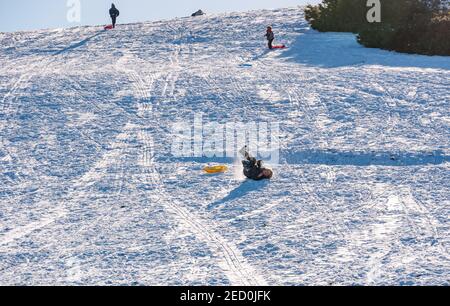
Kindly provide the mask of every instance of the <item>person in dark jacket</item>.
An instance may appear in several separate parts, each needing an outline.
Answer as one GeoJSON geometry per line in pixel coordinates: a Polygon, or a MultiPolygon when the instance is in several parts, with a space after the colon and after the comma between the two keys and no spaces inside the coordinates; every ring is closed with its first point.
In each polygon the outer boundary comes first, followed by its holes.
{"type": "Polygon", "coordinates": [[[112,25],[114,29],[115,27],[117,18],[120,14],[119,10],[116,8],[114,4],[112,4],[111,9],[109,11],[110,16],[112,20],[112,25]]]}
{"type": "Polygon", "coordinates": [[[275,38],[274,34],[272,30],[272,27],[270,26],[268,26],[267,31],[265,35],[265,37],[266,37],[268,41],[268,45],[269,49],[273,49],[273,42],[275,38]]]}
{"type": "Polygon", "coordinates": [[[273,175],[273,174],[272,170],[264,168],[261,160],[257,160],[248,153],[247,147],[246,147],[241,151],[245,158],[246,159],[242,161],[244,168],[244,175],[248,178],[253,180],[257,180],[257,181],[265,179],[271,179],[273,175]]]}

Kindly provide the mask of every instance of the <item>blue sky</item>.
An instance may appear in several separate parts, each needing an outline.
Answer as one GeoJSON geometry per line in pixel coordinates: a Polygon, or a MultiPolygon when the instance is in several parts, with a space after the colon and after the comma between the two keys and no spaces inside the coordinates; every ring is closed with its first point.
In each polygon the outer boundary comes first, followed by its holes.
{"type": "Polygon", "coordinates": [[[157,0],[79,0],[81,4],[81,22],[70,23],[67,19],[68,3],[74,0],[0,0],[0,32],[67,27],[82,25],[96,25],[110,23],[108,16],[108,9],[113,1],[121,12],[119,23],[156,20],[186,16],[199,9],[212,13],[236,11],[243,11],[255,9],[288,7],[310,3],[316,3],[320,0],[157,0]]]}

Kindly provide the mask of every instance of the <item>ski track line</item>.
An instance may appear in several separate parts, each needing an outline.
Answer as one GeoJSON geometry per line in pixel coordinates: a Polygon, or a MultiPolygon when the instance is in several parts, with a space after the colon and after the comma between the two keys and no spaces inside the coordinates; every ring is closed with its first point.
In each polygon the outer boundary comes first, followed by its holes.
{"type": "Polygon", "coordinates": [[[14,101],[18,98],[14,94],[17,90],[21,88],[22,84],[28,82],[36,75],[41,75],[45,74],[49,71],[53,64],[57,63],[58,59],[58,55],[54,54],[51,58],[45,58],[35,63],[30,67],[28,67],[26,71],[20,75],[19,79],[15,82],[9,92],[3,97],[2,102],[2,109],[9,108],[13,101],[14,101]],[[11,99],[7,99],[11,97],[11,99]]]}
{"type": "Polygon", "coordinates": [[[80,199],[87,197],[85,192],[76,190],[78,188],[82,188],[94,184],[96,179],[100,178],[106,173],[101,169],[105,169],[109,164],[113,163],[115,159],[119,157],[120,153],[114,150],[117,146],[117,141],[126,136],[123,132],[117,136],[115,141],[112,146],[112,151],[105,154],[102,157],[93,167],[80,178],[68,185],[74,186],[72,192],[68,195],[61,205],[42,219],[19,228],[13,229],[0,237],[0,246],[3,245],[8,244],[16,240],[29,235],[33,232],[49,225],[61,218],[65,217],[68,213],[66,209],[68,203],[75,202],[79,202],[80,199]]]}
{"type": "Polygon", "coordinates": [[[171,70],[166,77],[165,79],[164,86],[161,93],[162,96],[165,96],[168,88],[169,84],[172,74],[171,70]]]}
{"type": "MultiPolygon", "coordinates": [[[[52,54],[51,58],[46,58],[31,65],[31,67],[27,67],[26,71],[20,75],[19,79],[14,83],[12,87],[3,98],[1,103],[2,111],[7,111],[8,119],[18,112],[22,106],[22,104],[12,103],[17,101],[18,96],[15,94],[17,90],[22,88],[24,83],[29,82],[36,74],[44,75],[53,70],[49,69],[52,68],[54,64],[58,64],[59,54],[52,54]],[[15,108],[15,112],[11,112],[10,109],[12,105],[19,105],[15,108]]],[[[0,245],[7,244],[18,238],[18,237],[25,236],[36,230],[46,226],[52,223],[66,214],[57,209],[54,213],[40,221],[33,222],[19,229],[12,230],[6,235],[4,239],[0,239],[0,245]],[[23,235],[18,233],[23,229],[23,235]]],[[[28,169],[27,173],[36,173],[32,167],[31,164],[27,163],[24,166],[28,169]]],[[[12,199],[13,195],[7,197],[16,204],[18,200],[12,199]]],[[[9,155],[12,156],[9,151],[5,148],[9,155]]]]}
{"type": "MultiPolygon", "coordinates": [[[[318,212],[331,224],[334,229],[334,231],[344,239],[345,239],[346,235],[344,234],[349,232],[348,228],[344,223],[345,230],[342,230],[341,225],[336,225],[337,220],[330,220],[329,216],[333,214],[330,208],[322,207],[318,203],[322,200],[318,198],[313,189],[309,187],[302,183],[300,186],[306,193],[313,197],[312,203],[316,205],[319,210],[318,212]]],[[[295,91],[291,92],[289,88],[287,91],[291,103],[301,110],[301,111],[308,119],[312,125],[316,126],[316,120],[313,120],[313,117],[311,109],[305,106],[301,101],[297,92],[295,91]]],[[[318,134],[317,129],[314,129],[313,138],[318,134]]]]}
{"type": "Polygon", "coordinates": [[[437,241],[437,245],[442,255],[449,259],[449,253],[447,249],[442,245],[440,237],[437,229],[433,221],[434,219],[426,207],[418,201],[416,199],[413,195],[410,186],[405,189],[401,190],[401,204],[408,220],[413,225],[417,240],[421,236],[420,233],[427,235],[428,237],[432,237],[437,241]],[[414,212],[420,214],[422,218],[418,222],[415,218],[410,217],[414,212]],[[421,224],[418,223],[422,220],[421,224]]]}
{"type": "MultiPolygon", "coordinates": [[[[104,169],[111,166],[114,166],[113,177],[109,180],[113,182],[111,186],[114,192],[109,192],[106,197],[97,199],[92,207],[97,207],[97,204],[101,202],[107,202],[108,200],[119,196],[123,193],[125,184],[124,179],[126,176],[126,168],[124,163],[119,160],[123,157],[127,156],[127,149],[129,148],[126,141],[132,138],[130,132],[136,127],[130,123],[125,126],[123,133],[118,136],[118,142],[114,143],[113,149],[117,152],[113,157],[107,157],[108,163],[102,163],[103,169],[99,172],[102,174],[101,179],[106,176],[104,169]]],[[[86,224],[81,226],[72,236],[77,236],[90,228],[92,228],[101,221],[108,221],[112,218],[107,215],[118,208],[113,205],[107,205],[107,208],[102,207],[100,216],[86,224]]],[[[77,247],[82,250],[85,245],[82,244],[77,247]]],[[[63,252],[64,255],[68,253],[67,249],[66,252],[63,252]]],[[[85,242],[85,244],[89,244],[89,242],[85,242]]],[[[97,175],[97,180],[100,179],[97,175]]]]}
{"type": "MultiPolygon", "coordinates": [[[[309,195],[310,202],[317,208],[317,212],[332,227],[334,232],[344,241],[349,241],[348,237],[351,235],[351,231],[345,223],[339,222],[339,220],[332,218],[333,214],[332,210],[326,205],[320,205],[322,199],[317,196],[315,190],[311,187],[307,186],[304,181],[299,184],[299,186],[305,193],[309,195]]],[[[298,88],[292,88],[290,85],[286,90],[290,103],[296,107],[299,111],[305,115],[311,126],[317,126],[317,121],[313,119],[315,114],[315,113],[308,104],[302,103],[300,96],[304,96],[303,91],[299,93],[298,88]]],[[[289,85],[299,81],[294,81],[291,76],[283,76],[284,80],[289,81],[289,85]]],[[[328,113],[326,106],[320,99],[322,111],[321,113],[328,113]]],[[[312,139],[319,135],[317,127],[312,131],[312,139]]],[[[307,88],[301,88],[309,92],[314,92],[308,83],[307,88]]],[[[300,79],[305,80],[304,75],[297,75],[300,79]]],[[[328,182],[326,186],[332,186],[333,182],[328,182]]],[[[349,271],[349,268],[345,269],[349,271]]]]}
{"type": "Polygon", "coordinates": [[[15,98],[15,96],[13,96],[17,89],[21,87],[22,83],[27,81],[32,77],[31,73],[27,73],[20,76],[16,82],[15,81],[13,85],[11,88],[5,95],[2,100],[2,110],[3,110],[8,107],[9,107],[10,102],[7,106],[6,103],[5,103],[9,97],[13,97],[14,100],[15,98]]]}
{"type": "MultiPolygon", "coordinates": [[[[410,188],[397,190],[398,188],[388,184],[383,190],[392,190],[389,193],[389,200],[386,205],[388,210],[392,209],[391,205],[398,205],[397,209],[402,212],[411,231],[414,235],[415,241],[420,241],[424,238],[432,238],[438,241],[437,246],[440,252],[448,259],[448,253],[440,242],[437,230],[433,225],[429,218],[429,212],[414,199],[410,188]],[[411,216],[413,214],[421,214],[421,220],[417,220],[411,216]],[[426,224],[418,224],[423,222],[426,224]]],[[[367,283],[370,285],[378,284],[379,277],[381,276],[383,264],[383,259],[390,254],[390,247],[385,251],[380,251],[372,255],[368,263],[371,268],[367,274],[367,283]]],[[[386,219],[386,215],[380,218],[388,223],[382,225],[392,236],[394,234],[396,229],[400,228],[402,222],[400,219],[401,215],[397,215],[397,219],[386,219]]],[[[386,241],[386,239],[377,239],[379,240],[386,241]]]]}
{"type": "Polygon", "coordinates": [[[179,62],[180,51],[180,47],[178,45],[175,50],[172,53],[172,54],[169,59],[170,63],[171,64],[167,67],[169,71],[167,77],[165,79],[165,83],[161,94],[164,98],[166,96],[173,97],[174,95],[175,90],[176,86],[176,83],[179,77],[181,68],[179,62]]]}
{"type": "MultiPolygon", "coordinates": [[[[337,249],[336,253],[333,257],[338,262],[343,262],[350,266],[358,252],[362,248],[374,248],[374,252],[370,254],[368,259],[361,263],[367,270],[364,281],[366,285],[377,285],[383,270],[383,259],[391,253],[396,238],[395,234],[402,225],[402,209],[400,205],[399,198],[393,193],[388,191],[388,185],[382,184],[378,184],[372,187],[372,195],[366,205],[370,208],[376,208],[372,217],[374,223],[367,227],[348,232],[346,241],[347,243],[337,249]],[[385,197],[380,205],[380,198],[384,198],[385,197]],[[387,211],[391,212],[389,215],[387,211]]],[[[351,275],[353,270],[346,268],[350,272],[346,275],[351,275]]]]}
{"type": "MultiPolygon", "coordinates": [[[[108,209],[104,210],[104,213],[97,218],[95,220],[83,225],[75,232],[70,234],[64,233],[70,237],[60,237],[56,240],[39,248],[36,252],[46,249],[53,249],[58,255],[60,259],[72,252],[76,252],[76,249],[68,249],[63,246],[61,246],[60,241],[70,240],[73,237],[77,237],[89,227],[91,227],[106,219],[106,215],[116,208],[113,206],[108,206],[108,209]]],[[[122,150],[116,154],[107,156],[97,163],[97,167],[105,168],[110,166],[110,164],[117,165],[115,161],[118,158],[123,155],[126,145],[123,143],[120,145],[112,145],[116,148],[122,150]]],[[[106,200],[114,196],[120,195],[123,189],[123,182],[119,178],[125,177],[125,170],[123,164],[120,173],[116,172],[114,180],[114,189],[119,190],[114,193],[109,193],[106,200]]],[[[117,137],[123,142],[129,138],[129,133],[125,132],[117,137]]],[[[105,201],[105,198],[99,198],[90,206],[95,207],[102,201],[105,201]]],[[[80,195],[77,200],[71,201],[77,203],[83,199],[83,195],[80,195]]],[[[0,270],[2,273],[14,267],[13,266],[0,270]]],[[[83,249],[88,242],[76,247],[83,249]]],[[[105,173],[102,168],[98,171],[104,176],[105,173]]],[[[80,268],[84,267],[79,263],[80,268]]],[[[93,170],[99,168],[93,167],[93,170]]],[[[85,187],[89,187],[90,184],[85,186],[85,187]]],[[[71,212],[76,214],[76,211],[71,212]]],[[[129,127],[133,125],[126,125],[129,127]]]]}
{"type": "Polygon", "coordinates": [[[260,208],[255,210],[238,216],[228,221],[230,223],[231,223],[237,220],[243,219],[247,219],[252,217],[257,216],[273,209],[283,204],[285,200],[286,199],[278,199],[280,200],[276,200],[269,204],[265,205],[260,208]]]}
{"type": "MultiPolygon", "coordinates": [[[[399,197],[390,192],[388,193],[387,199],[383,205],[386,210],[399,210],[399,212],[393,216],[388,215],[385,213],[381,216],[377,216],[376,219],[385,222],[380,224],[374,224],[370,227],[362,232],[362,238],[360,237],[357,241],[361,241],[364,239],[370,239],[371,242],[375,244],[378,250],[375,253],[371,254],[366,266],[370,268],[366,274],[366,285],[374,285],[378,284],[383,270],[383,259],[390,254],[394,243],[393,239],[395,239],[395,234],[402,225],[401,215],[402,209],[399,197]]],[[[386,194],[386,190],[391,190],[389,185],[383,187],[382,190],[377,190],[382,193],[380,195],[386,194]]]]}
{"type": "MultiPolygon", "coordinates": [[[[2,111],[7,111],[8,116],[7,121],[20,110],[23,104],[12,103],[17,101],[18,97],[15,92],[23,87],[23,84],[29,82],[40,70],[40,75],[45,74],[50,70],[51,66],[56,62],[57,58],[50,58],[40,62],[33,64],[31,68],[28,68],[26,72],[22,74],[19,78],[13,85],[12,89],[6,94],[2,100],[2,111]],[[17,106],[12,112],[10,109],[12,105],[17,106]]],[[[8,244],[20,237],[26,235],[53,222],[65,214],[62,212],[57,210],[42,220],[29,223],[29,224],[21,228],[11,230],[2,237],[0,237],[0,245],[8,244]],[[21,233],[23,230],[23,235],[21,233]]],[[[26,163],[21,165],[25,167],[26,173],[31,174],[36,173],[30,163],[26,163]]],[[[18,203],[18,201],[14,195],[7,195],[11,203],[18,203]]],[[[6,147],[5,149],[10,157],[15,156],[6,147]]],[[[18,159],[23,160],[25,159],[20,157],[21,153],[16,153],[18,159]]],[[[19,174],[19,181],[22,181],[22,178],[19,174]]]]}
{"type": "Polygon", "coordinates": [[[47,226],[66,215],[65,211],[60,210],[52,213],[48,215],[42,219],[38,221],[30,223],[22,227],[12,230],[8,232],[0,238],[0,246],[6,245],[14,241],[30,234],[35,231],[47,226]]]}
{"type": "MultiPolygon", "coordinates": [[[[101,215],[95,220],[83,225],[83,223],[75,232],[71,233],[65,232],[64,235],[66,236],[60,236],[52,242],[48,244],[46,244],[35,250],[36,253],[40,252],[44,250],[52,250],[57,254],[58,260],[63,258],[71,253],[78,251],[77,248],[82,250],[86,243],[78,246],[76,249],[69,249],[60,243],[62,241],[66,241],[78,236],[84,232],[87,228],[97,224],[101,221],[103,221],[106,214],[112,211],[116,207],[110,207],[109,209],[105,210],[105,214],[101,215]]],[[[88,198],[89,193],[84,192],[77,196],[76,200],[71,201],[77,203],[84,199],[88,198]]],[[[103,200],[105,200],[105,198],[98,197],[95,201],[91,206],[96,207],[103,200]]],[[[0,270],[1,273],[5,273],[6,271],[18,266],[13,265],[11,266],[0,270]]],[[[34,229],[36,230],[40,229],[58,220],[55,217],[55,220],[49,220],[50,222],[46,224],[41,227],[34,229]]],[[[117,195],[117,193],[114,194],[108,193],[106,199],[110,198],[114,195],[117,195]]],[[[119,180],[115,180],[114,188],[117,189],[117,181],[119,180]]],[[[66,214],[62,215],[58,218],[65,217],[66,214]]],[[[82,269],[82,265],[80,261],[79,266],[82,269]]],[[[70,213],[78,213],[75,210],[70,213]]],[[[26,265],[26,262],[18,265],[26,265]]],[[[116,178],[120,176],[117,174],[116,178]]],[[[121,191],[120,187],[119,189],[120,193],[121,191]]],[[[104,174],[103,172],[100,173],[104,174]]]]}
{"type": "MultiPolygon", "coordinates": [[[[371,189],[373,190],[371,200],[372,204],[367,208],[372,209],[376,207],[379,215],[374,217],[373,220],[381,222],[372,224],[371,226],[360,231],[349,233],[349,245],[340,248],[337,252],[339,254],[352,254],[356,256],[357,250],[361,248],[368,241],[379,249],[370,255],[366,265],[368,268],[366,275],[366,285],[379,285],[382,274],[385,258],[390,255],[395,244],[395,233],[402,227],[405,222],[414,234],[414,239],[420,241],[424,234],[428,237],[433,237],[437,238],[433,229],[428,227],[421,227],[416,223],[411,216],[412,211],[418,211],[423,214],[425,219],[427,216],[414,199],[411,197],[410,190],[398,190],[398,188],[388,184],[378,184],[371,189]],[[379,200],[383,196],[387,197],[381,206],[379,200]],[[392,213],[388,214],[389,210],[392,213]]],[[[439,244],[440,250],[443,254],[449,255],[443,250],[439,244]]]]}

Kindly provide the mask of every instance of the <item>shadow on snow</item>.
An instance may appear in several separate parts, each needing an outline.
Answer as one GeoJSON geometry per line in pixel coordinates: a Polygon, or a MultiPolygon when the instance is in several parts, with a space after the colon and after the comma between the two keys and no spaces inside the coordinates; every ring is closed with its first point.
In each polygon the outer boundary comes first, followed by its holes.
{"type": "Polygon", "coordinates": [[[393,152],[354,152],[324,151],[307,150],[303,151],[286,154],[282,154],[282,159],[288,164],[310,164],[319,165],[342,166],[391,166],[395,167],[404,166],[433,165],[438,165],[450,162],[450,156],[446,155],[442,151],[438,151],[425,153],[393,152]]]}
{"type": "Polygon", "coordinates": [[[269,180],[262,181],[258,181],[246,180],[233,190],[229,194],[223,198],[216,201],[208,205],[207,209],[210,210],[222,205],[226,203],[243,197],[253,192],[255,192],[264,188],[269,184],[269,180]]]}
{"type": "Polygon", "coordinates": [[[313,30],[309,30],[299,36],[290,48],[283,52],[280,56],[299,63],[312,66],[316,66],[324,68],[335,68],[349,66],[353,66],[376,65],[392,67],[404,67],[427,68],[450,70],[450,62],[447,56],[431,56],[406,54],[378,49],[364,47],[357,42],[355,34],[349,33],[333,33],[335,32],[321,33],[313,30]]]}
{"type": "Polygon", "coordinates": [[[101,30],[95,34],[79,42],[65,48],[58,51],[53,54],[55,55],[59,55],[66,52],[70,51],[83,46],[88,42],[94,38],[100,35],[105,32],[107,31],[105,30],[101,30]]]}

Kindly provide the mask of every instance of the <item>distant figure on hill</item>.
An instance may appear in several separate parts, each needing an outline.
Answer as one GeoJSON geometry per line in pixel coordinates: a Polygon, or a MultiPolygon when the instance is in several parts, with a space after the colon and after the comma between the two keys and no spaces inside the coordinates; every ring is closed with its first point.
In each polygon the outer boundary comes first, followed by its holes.
{"type": "Polygon", "coordinates": [[[109,11],[110,16],[112,20],[112,24],[113,28],[115,28],[116,22],[117,17],[121,14],[120,13],[118,9],[116,8],[114,4],[112,4],[111,9],[109,11]]]}
{"type": "Polygon", "coordinates": [[[266,31],[265,37],[266,37],[268,41],[268,45],[269,49],[273,49],[273,42],[275,38],[274,34],[272,30],[272,27],[270,26],[267,27],[267,33],[266,31]]]}
{"type": "Polygon", "coordinates": [[[193,17],[205,15],[205,14],[201,9],[191,15],[193,17]]]}

